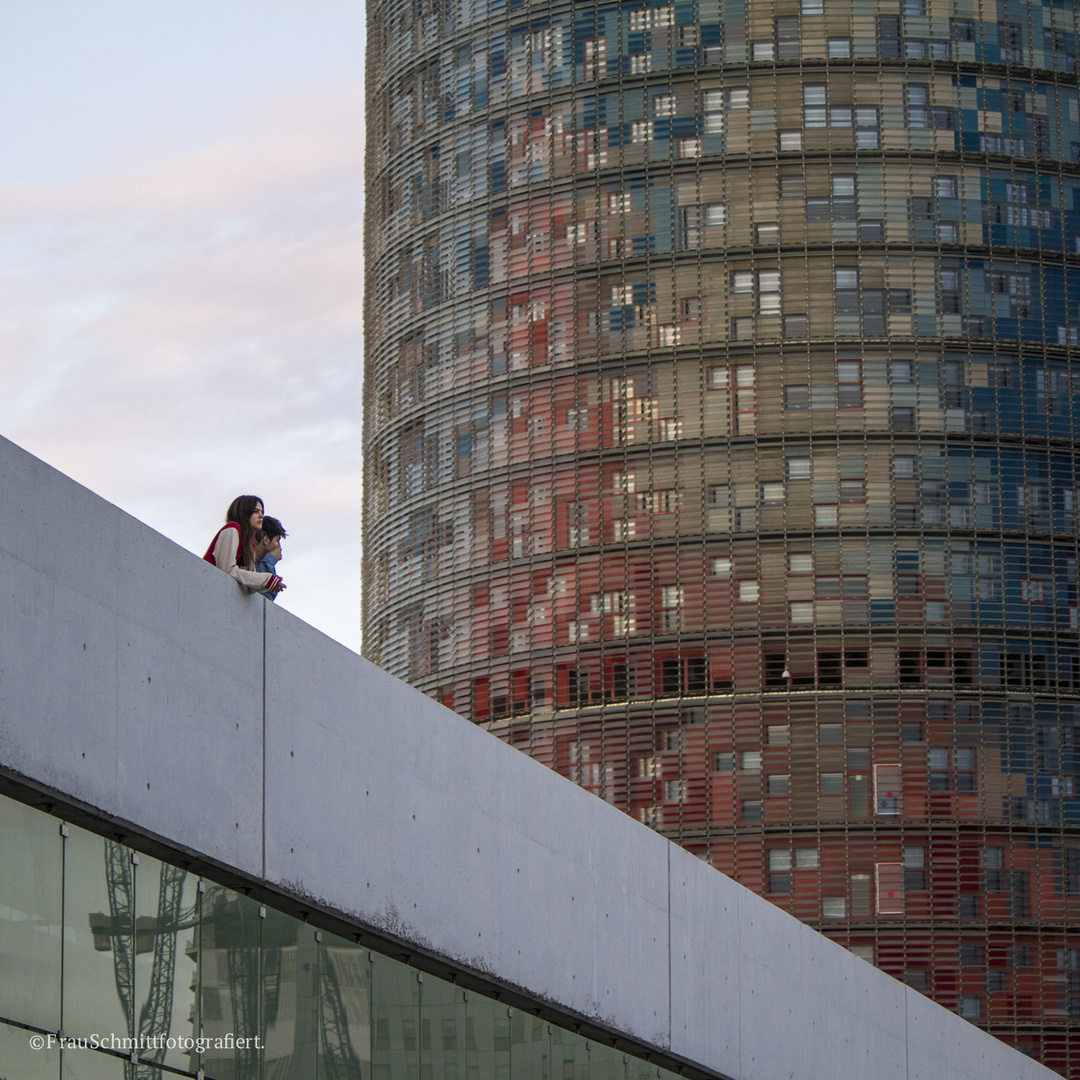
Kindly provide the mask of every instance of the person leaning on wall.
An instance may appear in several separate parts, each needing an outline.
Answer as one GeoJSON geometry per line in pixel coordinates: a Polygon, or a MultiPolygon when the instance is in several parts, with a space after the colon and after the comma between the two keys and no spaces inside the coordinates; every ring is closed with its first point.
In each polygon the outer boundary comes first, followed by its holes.
{"type": "Polygon", "coordinates": [[[203,557],[206,561],[227,573],[250,592],[264,592],[274,597],[287,587],[281,578],[273,572],[261,572],[256,569],[256,537],[262,530],[264,518],[264,505],[261,499],[252,495],[242,495],[233,500],[226,513],[226,523],[215,536],[203,557]]]}

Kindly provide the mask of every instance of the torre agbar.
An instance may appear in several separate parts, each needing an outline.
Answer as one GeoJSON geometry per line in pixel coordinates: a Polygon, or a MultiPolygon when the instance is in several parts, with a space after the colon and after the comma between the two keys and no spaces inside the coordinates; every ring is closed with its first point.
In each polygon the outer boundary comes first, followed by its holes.
{"type": "Polygon", "coordinates": [[[1080,1078],[1080,644],[1077,587],[1080,451],[1080,133],[1075,4],[917,0],[679,0],[675,3],[376,0],[369,35],[365,436],[364,637],[367,657],[669,837],[898,978],[1067,1075],[1080,1078]]]}

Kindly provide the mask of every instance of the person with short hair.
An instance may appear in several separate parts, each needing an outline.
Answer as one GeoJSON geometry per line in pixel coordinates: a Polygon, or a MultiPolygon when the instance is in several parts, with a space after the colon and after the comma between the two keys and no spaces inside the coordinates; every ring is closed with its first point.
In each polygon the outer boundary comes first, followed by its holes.
{"type": "Polygon", "coordinates": [[[287,587],[276,573],[256,571],[256,538],[264,526],[264,504],[260,498],[252,495],[242,495],[233,500],[226,513],[226,523],[215,536],[203,557],[206,561],[227,573],[250,592],[264,592],[268,595],[276,595],[287,587]]]}
{"type": "MultiPolygon", "coordinates": [[[[264,516],[261,532],[257,538],[255,547],[256,569],[261,572],[276,574],[276,565],[282,559],[281,541],[287,537],[287,533],[281,522],[276,517],[264,516]]],[[[275,601],[277,597],[276,593],[263,592],[271,601],[275,601]]]]}

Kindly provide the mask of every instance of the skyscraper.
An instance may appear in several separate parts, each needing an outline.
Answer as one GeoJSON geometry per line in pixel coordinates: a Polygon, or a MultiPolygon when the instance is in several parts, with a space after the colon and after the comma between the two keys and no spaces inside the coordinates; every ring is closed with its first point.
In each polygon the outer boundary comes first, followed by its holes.
{"type": "Polygon", "coordinates": [[[911,985],[1066,1074],[1080,1078],[1080,807],[1076,795],[1080,717],[1077,567],[1080,502],[1080,153],[1074,4],[821,0],[582,4],[388,0],[373,7],[370,29],[366,391],[365,650],[368,657],[631,813],[911,985]]]}

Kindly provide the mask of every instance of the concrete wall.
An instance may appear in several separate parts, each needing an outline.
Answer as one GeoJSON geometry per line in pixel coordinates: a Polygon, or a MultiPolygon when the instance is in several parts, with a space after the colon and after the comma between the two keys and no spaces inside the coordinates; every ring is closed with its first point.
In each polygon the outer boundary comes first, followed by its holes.
{"type": "Polygon", "coordinates": [[[57,791],[158,837],[503,983],[737,1080],[867,1080],[1026,1080],[1054,1075],[863,962],[633,820],[412,690],[261,598],[245,595],[231,579],[0,438],[0,770],[57,791]]]}

